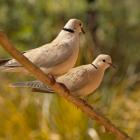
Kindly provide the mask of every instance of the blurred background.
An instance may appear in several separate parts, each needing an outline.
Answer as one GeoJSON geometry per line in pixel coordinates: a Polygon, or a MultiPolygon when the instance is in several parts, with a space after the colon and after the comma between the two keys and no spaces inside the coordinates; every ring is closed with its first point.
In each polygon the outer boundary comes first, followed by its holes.
{"type": "MultiPolygon", "coordinates": [[[[18,50],[23,51],[40,46],[54,39],[67,21],[71,18],[77,18],[83,21],[86,32],[86,35],[81,35],[80,46],[80,54],[76,65],[86,64],[91,62],[100,53],[106,53],[112,55],[113,63],[117,65],[118,69],[114,70],[110,68],[106,72],[103,82],[99,89],[87,98],[88,102],[107,117],[122,130],[126,132],[136,140],[140,140],[140,50],[139,46],[140,42],[140,1],[138,0],[89,0],[36,0],[0,0],[0,30],[5,31],[18,50]]],[[[0,140],[71,140],[116,140],[116,138],[111,134],[105,131],[103,127],[99,125],[94,121],[90,120],[87,116],[74,106],[56,95],[50,95],[39,93],[33,93],[28,89],[17,89],[9,87],[10,83],[19,81],[32,80],[33,78],[22,75],[22,73],[15,74],[7,73],[0,73],[0,140]]],[[[0,48],[0,58],[5,58],[10,57],[7,52],[0,48]]]]}

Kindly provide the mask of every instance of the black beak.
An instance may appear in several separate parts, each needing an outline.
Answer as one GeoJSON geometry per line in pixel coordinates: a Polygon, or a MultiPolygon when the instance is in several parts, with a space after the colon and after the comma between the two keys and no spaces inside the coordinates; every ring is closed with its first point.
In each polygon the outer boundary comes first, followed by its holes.
{"type": "Polygon", "coordinates": [[[85,32],[82,26],[81,29],[81,30],[84,35],[85,33],[85,32]]]}
{"type": "Polygon", "coordinates": [[[108,63],[112,68],[117,69],[117,66],[111,63],[108,63]]]}

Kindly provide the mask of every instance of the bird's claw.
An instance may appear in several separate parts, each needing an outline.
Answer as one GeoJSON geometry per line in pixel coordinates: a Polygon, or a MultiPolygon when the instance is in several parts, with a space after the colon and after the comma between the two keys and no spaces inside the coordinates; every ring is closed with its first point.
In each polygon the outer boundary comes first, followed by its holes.
{"type": "Polygon", "coordinates": [[[62,83],[58,83],[63,87],[64,91],[65,92],[69,93],[70,92],[68,88],[62,83]]]}
{"type": "Polygon", "coordinates": [[[48,77],[52,86],[53,85],[57,82],[56,81],[53,75],[51,74],[47,74],[48,77]]]}

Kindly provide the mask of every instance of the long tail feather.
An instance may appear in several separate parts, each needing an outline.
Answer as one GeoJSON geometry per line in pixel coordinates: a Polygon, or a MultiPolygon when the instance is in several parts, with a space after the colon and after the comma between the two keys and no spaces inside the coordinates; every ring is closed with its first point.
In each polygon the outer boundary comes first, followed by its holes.
{"type": "Polygon", "coordinates": [[[2,66],[10,60],[12,59],[0,59],[0,66],[2,66]]]}
{"type": "Polygon", "coordinates": [[[54,91],[48,86],[39,81],[35,80],[37,81],[20,82],[14,83],[10,86],[15,87],[24,87],[31,88],[33,92],[37,92],[50,93],[54,93],[54,91]]]}

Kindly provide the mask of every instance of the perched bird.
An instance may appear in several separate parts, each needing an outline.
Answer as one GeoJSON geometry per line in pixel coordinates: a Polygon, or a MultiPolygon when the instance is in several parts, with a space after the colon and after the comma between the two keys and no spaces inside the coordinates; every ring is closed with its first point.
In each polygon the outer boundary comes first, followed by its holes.
{"type": "MultiPolygon", "coordinates": [[[[83,26],[82,22],[80,20],[76,19],[70,19],[55,39],[50,43],[34,49],[29,50],[24,53],[24,57],[25,56],[32,62],[47,74],[51,74],[55,76],[61,75],[65,73],[71,68],[74,66],[78,56],[79,50],[79,36],[82,31],[84,34],[83,26]]],[[[1,71],[10,72],[23,72],[28,73],[24,67],[18,62],[14,59],[4,59],[0,60],[0,69],[1,71]]]]}
{"type": "MultiPolygon", "coordinates": [[[[56,80],[56,82],[60,83],[65,85],[70,92],[75,96],[86,96],[90,94],[98,88],[102,81],[104,74],[105,71],[108,67],[113,66],[112,61],[110,56],[105,54],[101,54],[97,56],[97,58],[90,64],[84,65],[77,67],[73,68],[63,75],[58,77],[56,80]]],[[[12,86],[17,87],[28,87],[33,89],[33,91],[40,92],[52,93],[54,92],[51,88],[39,81],[29,81],[27,82],[21,82],[12,84],[12,86]]]]}

